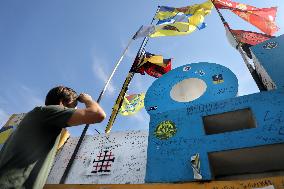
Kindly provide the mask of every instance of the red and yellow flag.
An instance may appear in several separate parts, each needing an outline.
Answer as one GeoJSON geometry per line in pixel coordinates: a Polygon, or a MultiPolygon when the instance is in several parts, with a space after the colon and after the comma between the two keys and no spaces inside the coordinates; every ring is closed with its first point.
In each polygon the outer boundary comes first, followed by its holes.
{"type": "Polygon", "coordinates": [[[136,72],[141,74],[144,75],[146,73],[151,76],[158,78],[160,77],[171,70],[171,59],[164,59],[163,56],[159,55],[157,55],[146,52],[142,61],[142,62],[136,70],[136,72]]]}

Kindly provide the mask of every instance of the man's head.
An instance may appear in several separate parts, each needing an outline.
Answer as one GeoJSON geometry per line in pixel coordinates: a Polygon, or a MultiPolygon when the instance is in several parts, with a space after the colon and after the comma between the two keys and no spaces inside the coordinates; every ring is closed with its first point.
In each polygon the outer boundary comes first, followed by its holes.
{"type": "Polygon", "coordinates": [[[47,95],[45,101],[45,105],[62,105],[66,107],[75,108],[77,104],[77,100],[78,96],[76,92],[72,89],[68,87],[62,86],[57,86],[50,90],[47,95]]]}

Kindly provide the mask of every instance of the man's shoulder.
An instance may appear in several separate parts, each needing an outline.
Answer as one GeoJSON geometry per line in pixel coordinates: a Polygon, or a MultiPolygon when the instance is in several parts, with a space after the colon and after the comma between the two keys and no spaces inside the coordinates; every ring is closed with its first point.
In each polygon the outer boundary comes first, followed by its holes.
{"type": "Polygon", "coordinates": [[[32,121],[37,120],[35,121],[45,122],[46,124],[51,123],[53,124],[56,123],[61,127],[65,126],[67,122],[76,110],[73,108],[68,108],[63,106],[57,105],[50,105],[46,106],[40,106],[36,107],[25,116],[25,120],[28,121],[32,121]]]}
{"type": "Polygon", "coordinates": [[[38,106],[34,108],[31,112],[47,112],[60,111],[68,109],[68,108],[58,105],[49,105],[47,106],[38,106]]]}
{"type": "Polygon", "coordinates": [[[43,116],[53,115],[59,113],[66,113],[70,112],[70,113],[75,111],[75,109],[69,108],[64,107],[59,105],[49,105],[47,106],[38,106],[34,108],[34,109],[27,113],[25,117],[43,116]]]}
{"type": "Polygon", "coordinates": [[[56,112],[67,113],[73,113],[77,110],[74,108],[70,108],[59,105],[49,105],[47,106],[43,106],[41,109],[44,111],[56,112]]]}

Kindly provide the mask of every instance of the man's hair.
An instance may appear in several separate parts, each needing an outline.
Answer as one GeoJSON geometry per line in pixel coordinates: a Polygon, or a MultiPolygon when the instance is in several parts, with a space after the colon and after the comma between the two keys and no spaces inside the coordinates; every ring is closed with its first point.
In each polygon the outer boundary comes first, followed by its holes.
{"type": "Polygon", "coordinates": [[[45,105],[59,105],[60,101],[68,103],[73,100],[77,99],[78,97],[77,93],[71,88],[63,86],[59,86],[52,88],[48,93],[45,100],[45,105]]]}

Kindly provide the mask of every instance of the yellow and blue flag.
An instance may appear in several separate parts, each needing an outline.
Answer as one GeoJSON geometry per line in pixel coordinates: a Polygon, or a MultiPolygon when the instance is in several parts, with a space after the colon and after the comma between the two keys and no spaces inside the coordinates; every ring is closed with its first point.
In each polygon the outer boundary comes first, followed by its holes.
{"type": "Polygon", "coordinates": [[[163,24],[155,26],[155,32],[149,35],[149,37],[154,37],[169,36],[173,36],[186,35],[191,33],[200,27],[200,29],[204,28],[205,26],[204,22],[204,18],[206,14],[205,10],[201,9],[197,11],[193,14],[193,15],[188,18],[187,17],[187,22],[183,21],[181,22],[176,22],[169,24],[163,24]]]}
{"type": "MultiPolygon", "coordinates": [[[[166,19],[162,20],[159,20],[156,25],[171,24],[175,23],[176,22],[183,22],[187,23],[188,21],[190,24],[190,17],[194,15],[189,14],[179,13],[177,15],[171,18],[166,19]]],[[[204,22],[202,22],[196,26],[199,30],[204,29],[206,27],[206,23],[204,22]]],[[[194,19],[193,17],[192,19],[194,19]]]]}
{"type": "Polygon", "coordinates": [[[180,13],[182,13],[188,16],[194,15],[197,11],[203,10],[205,15],[205,16],[212,12],[211,11],[213,7],[211,0],[209,0],[205,2],[200,4],[196,4],[184,7],[178,8],[163,6],[161,6],[158,13],[156,14],[155,19],[159,20],[163,20],[175,17],[177,15],[180,13]]]}
{"type": "Polygon", "coordinates": [[[204,3],[186,7],[178,8],[165,7],[161,7],[160,11],[157,13],[156,18],[160,21],[158,21],[157,25],[142,26],[136,34],[135,38],[142,37],[146,37],[146,36],[154,38],[155,37],[169,36],[173,36],[186,35],[191,33],[197,29],[201,29],[205,28],[206,24],[204,23],[204,19],[206,15],[208,15],[213,7],[212,1],[207,1],[204,3]]]}
{"type": "Polygon", "coordinates": [[[145,93],[139,93],[141,94],[137,94],[127,95],[125,96],[122,104],[119,110],[119,112],[120,114],[125,116],[132,115],[136,113],[141,110],[144,106],[144,103],[145,93]]]}

